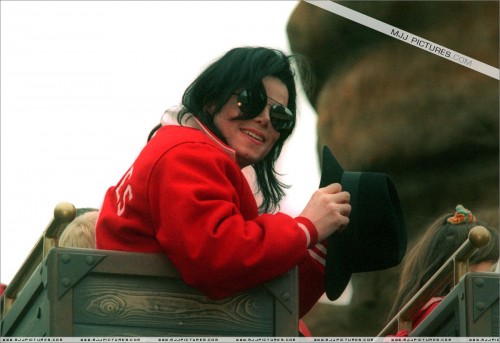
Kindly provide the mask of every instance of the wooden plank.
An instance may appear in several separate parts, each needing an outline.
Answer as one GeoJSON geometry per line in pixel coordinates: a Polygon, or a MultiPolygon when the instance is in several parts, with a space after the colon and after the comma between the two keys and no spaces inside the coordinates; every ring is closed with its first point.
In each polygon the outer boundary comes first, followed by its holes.
{"type": "Polygon", "coordinates": [[[468,272],[456,286],[439,304],[413,331],[409,336],[428,337],[497,337],[499,334],[498,282],[499,278],[498,273],[468,272]],[[481,310],[479,314],[481,318],[474,318],[474,312],[478,311],[478,304],[481,310]]]}
{"type": "Polygon", "coordinates": [[[63,248],[53,248],[46,259],[33,274],[10,311],[1,323],[1,336],[57,336],[62,337],[77,336],[133,336],[148,337],[185,336],[296,336],[298,332],[298,287],[295,270],[256,288],[225,299],[215,301],[183,283],[175,269],[164,255],[141,254],[99,250],[105,256],[96,263],[90,263],[90,258],[97,254],[95,250],[63,248]],[[66,292],[60,293],[61,287],[69,288],[66,292]]]}
{"type": "Polygon", "coordinates": [[[9,330],[1,334],[7,336],[30,337],[43,337],[49,335],[48,328],[48,323],[50,319],[49,314],[49,302],[44,289],[42,292],[35,293],[36,296],[32,297],[31,300],[24,309],[25,311],[20,314],[16,319],[15,323],[11,326],[9,330]]]}
{"type": "Polygon", "coordinates": [[[276,300],[273,318],[275,319],[274,330],[271,336],[275,336],[292,337],[297,336],[299,331],[298,326],[299,318],[298,316],[299,312],[298,279],[298,268],[293,268],[283,277],[277,278],[264,285],[265,288],[269,290],[276,300]]]}
{"type": "Polygon", "coordinates": [[[104,322],[108,325],[126,326],[141,328],[162,328],[170,332],[189,332],[194,335],[218,335],[235,336],[239,335],[258,336],[273,336],[275,300],[263,289],[242,293],[230,298],[214,301],[199,292],[189,287],[179,279],[174,279],[146,277],[135,277],[107,274],[90,274],[74,288],[74,323],[96,325],[104,322]]]}
{"type": "MultiPolygon", "coordinates": [[[[49,300],[51,304],[50,313],[51,320],[48,326],[50,329],[50,336],[66,337],[74,336],[73,329],[73,289],[70,289],[63,297],[59,298],[57,296],[57,289],[55,289],[51,292],[49,292],[49,300]]],[[[59,280],[54,280],[52,281],[56,282],[59,280]]]]}
{"type": "Polygon", "coordinates": [[[13,306],[6,314],[2,319],[1,336],[4,336],[6,332],[12,331],[12,325],[20,325],[15,322],[19,320],[17,319],[22,316],[25,311],[25,307],[30,306],[28,305],[34,301],[33,299],[39,296],[39,294],[44,288],[42,275],[44,270],[42,265],[38,265],[37,269],[35,271],[27,281],[22,290],[19,294],[17,294],[18,297],[14,303],[17,306],[13,306]]]}
{"type": "MultiPolygon", "coordinates": [[[[59,253],[54,248],[46,259],[47,269],[47,295],[51,305],[50,310],[50,323],[48,323],[51,336],[68,337],[73,335],[72,329],[73,325],[73,290],[69,289],[61,296],[60,288],[64,286],[62,280],[67,276],[63,273],[61,276],[61,265],[65,265],[61,258],[64,253],[59,253]]],[[[76,254],[78,254],[78,249],[76,249],[76,254]]]]}
{"type": "Polygon", "coordinates": [[[180,274],[166,256],[161,254],[139,253],[135,253],[119,251],[103,250],[98,250],[99,253],[107,254],[106,258],[94,267],[94,272],[133,275],[156,276],[165,277],[180,278],[180,274]]]}

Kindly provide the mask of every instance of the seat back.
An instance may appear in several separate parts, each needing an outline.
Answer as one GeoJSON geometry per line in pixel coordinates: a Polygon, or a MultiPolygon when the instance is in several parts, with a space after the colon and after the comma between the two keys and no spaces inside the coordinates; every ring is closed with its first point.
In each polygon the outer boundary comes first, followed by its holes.
{"type": "Polygon", "coordinates": [[[260,286],[222,300],[213,300],[184,283],[178,272],[164,254],[135,253],[105,250],[57,247],[57,238],[73,212],[64,211],[67,215],[55,217],[10,285],[1,300],[2,316],[0,327],[0,336],[55,336],[59,337],[108,336],[141,336],[145,337],[184,336],[298,336],[298,270],[294,268],[284,275],[260,286]]]}

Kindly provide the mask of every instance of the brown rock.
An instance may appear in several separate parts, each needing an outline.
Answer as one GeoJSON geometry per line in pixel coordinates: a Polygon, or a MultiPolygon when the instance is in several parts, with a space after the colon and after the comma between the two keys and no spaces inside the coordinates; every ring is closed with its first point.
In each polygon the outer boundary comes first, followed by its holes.
{"type": "MultiPolygon", "coordinates": [[[[499,82],[491,77],[346,19],[310,4],[301,2],[290,17],[287,30],[292,51],[310,59],[316,83],[309,98],[318,115],[318,146],[328,145],[346,170],[387,172],[397,185],[408,226],[410,243],[436,217],[460,203],[472,210],[480,219],[488,221],[497,227],[499,222],[499,82]]],[[[498,68],[499,34],[499,2],[465,1],[447,2],[405,1],[352,1],[341,4],[454,51],[498,68]]],[[[382,272],[358,274],[353,277],[354,294],[352,304],[343,307],[319,304],[304,318],[316,336],[374,336],[384,327],[397,285],[398,267],[382,272]]]]}

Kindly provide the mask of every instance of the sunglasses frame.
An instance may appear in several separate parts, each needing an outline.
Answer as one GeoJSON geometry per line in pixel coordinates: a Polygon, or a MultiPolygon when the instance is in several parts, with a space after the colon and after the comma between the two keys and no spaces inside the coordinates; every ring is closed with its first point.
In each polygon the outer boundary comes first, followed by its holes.
{"type": "Polygon", "coordinates": [[[275,100],[268,97],[264,87],[261,85],[252,89],[244,89],[234,95],[237,95],[238,107],[243,114],[243,115],[240,119],[252,119],[258,116],[263,111],[266,106],[270,106],[270,117],[271,123],[274,129],[279,132],[285,132],[291,130],[295,121],[295,116],[290,109],[283,105],[278,103],[279,104],[270,105],[267,103],[267,99],[275,100]]]}

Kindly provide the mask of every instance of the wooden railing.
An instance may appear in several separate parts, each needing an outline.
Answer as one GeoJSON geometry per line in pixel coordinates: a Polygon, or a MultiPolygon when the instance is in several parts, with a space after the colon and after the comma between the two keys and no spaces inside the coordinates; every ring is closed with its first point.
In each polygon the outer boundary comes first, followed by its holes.
{"type": "Polygon", "coordinates": [[[457,250],[408,302],[383,329],[376,337],[384,337],[402,330],[407,330],[409,335],[413,330],[412,323],[412,319],[419,310],[427,303],[429,299],[437,295],[447,286],[454,287],[459,281],[469,270],[469,258],[477,249],[484,246],[490,242],[490,233],[484,226],[475,226],[469,233],[468,238],[457,250]]]}
{"type": "Polygon", "coordinates": [[[177,336],[277,336],[292,337],[298,335],[299,311],[298,278],[298,267],[294,267],[286,273],[256,287],[239,293],[227,298],[214,300],[186,284],[166,255],[105,250],[58,247],[61,233],[76,215],[76,207],[66,202],[56,206],[53,219],[6,290],[0,301],[0,337],[27,337],[138,336],[142,337],[177,336]]]}
{"type": "Polygon", "coordinates": [[[19,293],[23,288],[27,281],[42,261],[48,254],[51,248],[58,246],[58,240],[61,233],[65,228],[76,216],[76,209],[74,205],[66,202],[62,202],[55,206],[53,218],[33,248],[17,273],[7,287],[3,295],[4,299],[3,303],[3,307],[0,312],[0,319],[3,319],[14,303],[19,293]]]}

